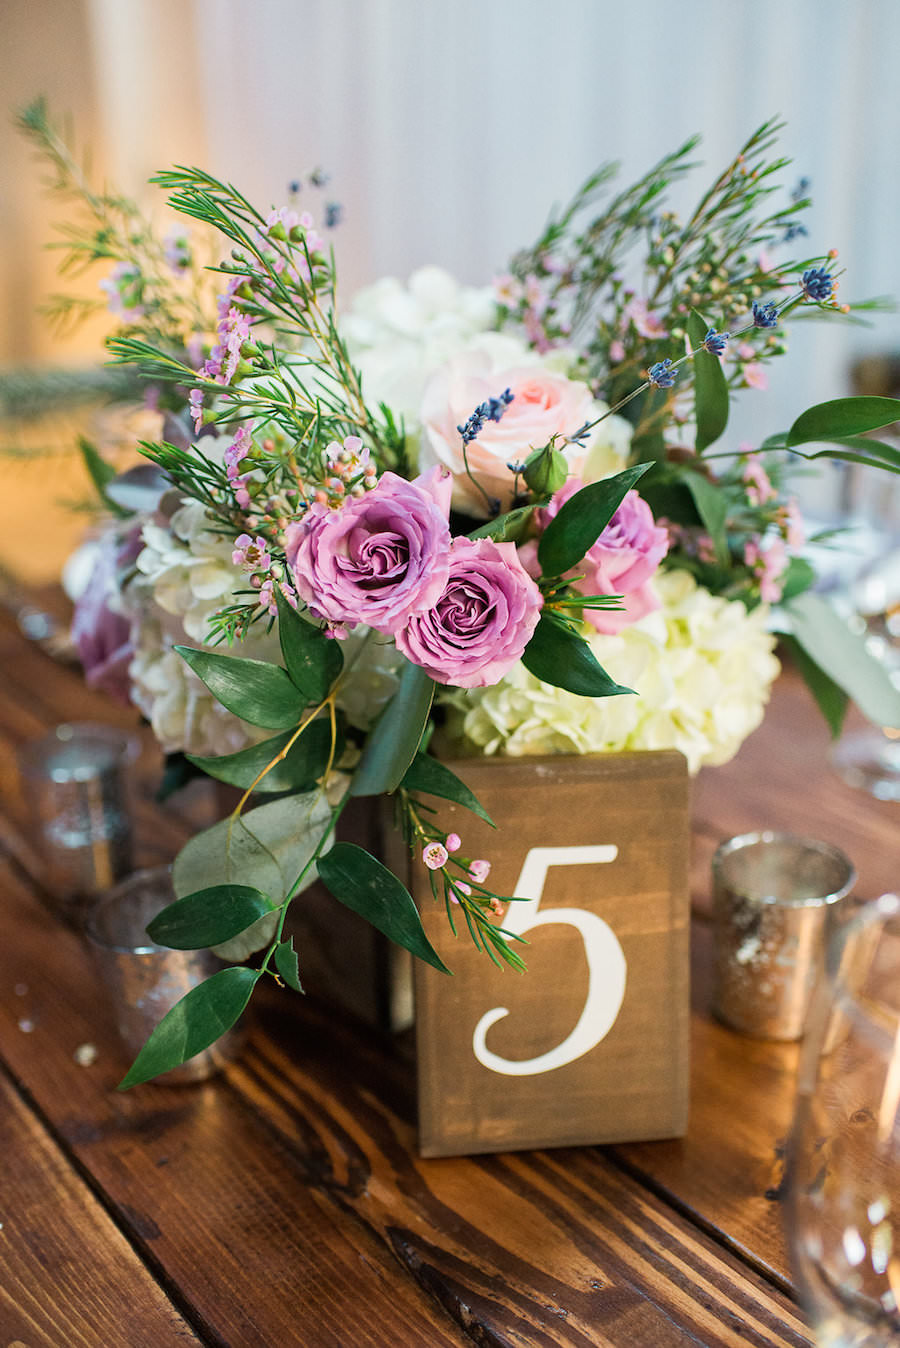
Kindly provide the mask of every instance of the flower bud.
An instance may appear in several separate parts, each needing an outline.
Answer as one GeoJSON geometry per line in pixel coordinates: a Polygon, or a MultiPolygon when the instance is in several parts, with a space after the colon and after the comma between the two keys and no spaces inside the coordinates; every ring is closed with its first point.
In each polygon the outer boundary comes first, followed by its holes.
{"type": "Polygon", "coordinates": [[[564,486],[568,475],[568,465],[564,455],[550,443],[543,448],[533,451],[526,460],[522,475],[530,490],[538,495],[550,495],[564,486]]]}
{"type": "Polygon", "coordinates": [[[269,237],[282,242],[287,242],[288,235],[284,225],[281,221],[277,221],[267,228],[267,233],[269,237]]]}

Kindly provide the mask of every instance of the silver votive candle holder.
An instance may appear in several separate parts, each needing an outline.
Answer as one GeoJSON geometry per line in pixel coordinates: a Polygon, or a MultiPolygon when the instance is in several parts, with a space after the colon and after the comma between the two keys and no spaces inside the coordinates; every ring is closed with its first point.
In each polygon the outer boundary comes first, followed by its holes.
{"type": "Polygon", "coordinates": [[[816,977],[822,972],[826,933],[857,878],[851,861],[837,848],[825,842],[784,833],[764,831],[737,836],[721,844],[713,857],[714,1014],[732,1028],[750,1036],[775,1040],[795,1040],[801,1038],[816,977]]]}
{"type": "MultiPolygon", "coordinates": [[[[200,983],[225,967],[209,950],[175,950],[155,944],[146,933],[147,924],[175,898],[170,867],[164,866],[135,872],[97,902],[86,917],[85,933],[129,1062],[133,1061],[157,1024],[175,1004],[200,983]]],[[[207,1049],[157,1079],[163,1084],[183,1084],[207,1080],[237,1056],[244,1035],[237,1025],[207,1049]]]]}
{"type": "Polygon", "coordinates": [[[33,821],[32,834],[41,868],[40,880],[55,910],[63,917],[76,921],[85,902],[106,890],[133,869],[131,811],[129,806],[128,769],[139,754],[140,745],[137,736],[107,725],[91,723],[65,723],[24,747],[19,754],[20,770],[33,821]]]}

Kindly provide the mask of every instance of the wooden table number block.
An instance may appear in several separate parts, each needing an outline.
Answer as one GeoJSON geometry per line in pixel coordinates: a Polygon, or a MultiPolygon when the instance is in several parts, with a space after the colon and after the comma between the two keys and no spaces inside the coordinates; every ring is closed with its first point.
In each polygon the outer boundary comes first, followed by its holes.
{"type": "Polygon", "coordinates": [[[496,967],[471,944],[463,921],[454,939],[442,907],[434,903],[423,864],[412,864],[410,881],[428,937],[454,975],[450,978],[416,960],[415,987],[420,1152],[429,1157],[529,1148],[642,1140],[683,1135],[687,1125],[689,980],[689,805],[686,760],[674,750],[610,755],[462,761],[451,764],[499,826],[495,832],[468,811],[439,801],[440,823],[462,836],[461,854],[492,861],[490,884],[498,894],[517,894],[502,924],[525,937],[526,974],[496,967]]]}

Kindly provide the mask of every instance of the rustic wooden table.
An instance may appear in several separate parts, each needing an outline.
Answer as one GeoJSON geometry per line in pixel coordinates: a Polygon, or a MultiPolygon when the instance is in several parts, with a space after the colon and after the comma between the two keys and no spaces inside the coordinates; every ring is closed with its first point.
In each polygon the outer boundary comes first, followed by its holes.
{"type": "MultiPolygon", "coordinates": [[[[21,635],[9,615],[0,618],[0,780],[2,784],[0,1002],[0,1348],[159,1348],[186,1342],[242,1348],[480,1345],[614,1345],[618,1348],[660,1348],[678,1345],[804,1345],[809,1340],[791,1296],[779,1201],[783,1144],[791,1113],[796,1047],[742,1039],[709,1015],[707,907],[711,850],[726,835],[765,826],[809,832],[844,846],[859,866],[858,895],[869,898],[897,883],[896,808],[844,787],[827,765],[827,739],[809,699],[789,673],[779,681],[768,718],[731,765],[702,773],[694,790],[694,991],[691,1128],[685,1140],[424,1162],[416,1156],[412,1067],[387,1039],[307,997],[260,999],[245,1053],[223,1077],[196,1087],[145,1086],[123,1095],[113,1089],[126,1065],[79,937],[52,920],[42,902],[15,765],[16,747],[63,719],[134,722],[21,635]],[[73,1055],[84,1043],[96,1046],[96,1062],[83,1067],[73,1055]]],[[[158,760],[148,737],[137,805],[141,863],[167,861],[196,823],[200,796],[159,808],[151,799],[158,760]]]]}

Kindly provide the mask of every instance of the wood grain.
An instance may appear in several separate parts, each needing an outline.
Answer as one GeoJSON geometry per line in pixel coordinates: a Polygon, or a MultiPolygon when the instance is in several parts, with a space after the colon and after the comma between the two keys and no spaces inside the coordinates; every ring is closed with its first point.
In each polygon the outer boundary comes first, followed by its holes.
{"type": "Polygon", "coordinates": [[[0,1072],[0,1270],[0,1343],[20,1342],[30,1348],[96,1348],[100,1345],[127,1345],[131,1348],[166,1348],[200,1342],[97,1201],[13,1089],[6,1076],[0,1072]]]}
{"type": "MultiPolygon", "coordinates": [[[[531,849],[552,846],[536,910],[519,949],[529,968],[524,977],[496,967],[471,942],[460,919],[460,936],[453,937],[442,904],[433,903],[427,869],[417,860],[411,867],[411,886],[428,937],[453,977],[416,962],[415,985],[420,1151],[432,1156],[676,1136],[685,1131],[688,1100],[688,781],[684,756],[665,750],[658,753],[466,761],[449,765],[475,794],[496,824],[496,830],[461,807],[435,800],[442,826],[461,835],[466,856],[491,858],[491,884],[499,894],[515,894],[527,860],[542,861],[531,849]],[[613,1016],[601,1039],[562,1065],[517,1076],[517,1064],[551,1054],[576,1030],[590,995],[595,999],[591,1019],[613,1016]],[[472,1041],[482,1016],[496,1006],[505,1012],[487,1033],[485,1048],[497,1058],[479,1062],[472,1041]],[[607,859],[563,864],[571,850],[605,846],[607,859]],[[621,1003],[605,1000],[619,960],[623,984],[621,1003]],[[583,935],[574,922],[588,923],[583,935]]],[[[520,905],[512,903],[504,922],[515,921],[520,905]]]]}
{"type": "Polygon", "coordinates": [[[464,1341],[447,1316],[411,1278],[397,1279],[394,1253],[370,1237],[340,1202],[323,1202],[305,1163],[285,1147],[225,1079],[191,1087],[145,1085],[123,1096],[114,1087],[127,1067],[87,953],[73,932],[53,926],[29,890],[6,863],[0,870],[6,929],[15,931],[15,944],[0,948],[0,1056],[103,1192],[123,1231],[191,1302],[205,1337],[215,1344],[238,1348],[285,1342],[346,1348],[350,1326],[353,1344],[382,1348],[382,1325],[391,1324],[394,1343],[419,1348],[426,1342],[443,1348],[464,1341]],[[98,1057],[90,1069],[77,1065],[72,1053],[86,1041],[96,1046],[98,1057]],[[18,1026],[24,1017],[34,1026],[26,1035],[18,1026]]]}

